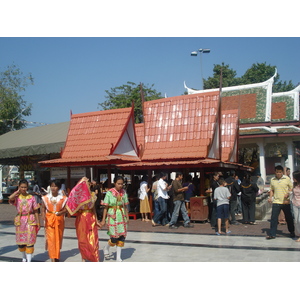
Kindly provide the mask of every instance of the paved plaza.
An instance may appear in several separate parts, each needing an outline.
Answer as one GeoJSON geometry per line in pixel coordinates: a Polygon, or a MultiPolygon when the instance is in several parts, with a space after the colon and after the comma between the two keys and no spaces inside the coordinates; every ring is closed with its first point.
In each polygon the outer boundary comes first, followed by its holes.
{"type": "MultiPolygon", "coordinates": [[[[216,236],[209,223],[194,222],[194,228],[185,228],[181,226],[177,229],[171,229],[162,226],[152,227],[150,223],[143,222],[139,219],[135,220],[130,220],[128,236],[122,252],[123,262],[300,262],[300,244],[290,237],[285,225],[278,225],[278,237],[273,240],[265,240],[269,226],[269,214],[265,219],[261,221],[257,221],[258,225],[233,225],[229,228],[233,233],[226,235],[216,236]]],[[[15,243],[15,228],[12,221],[15,214],[15,208],[7,204],[0,204],[0,262],[21,262],[21,256],[15,243]]],[[[75,218],[67,218],[61,255],[61,262],[80,262],[81,258],[78,250],[76,234],[74,226],[75,218]]],[[[48,254],[45,250],[44,228],[42,227],[38,234],[34,255],[32,262],[49,262],[48,254]]],[[[99,233],[100,257],[103,263],[103,248],[107,241],[108,237],[104,228],[99,233]]],[[[114,255],[112,260],[105,260],[105,264],[115,262],[114,255]]],[[[113,255],[116,249],[112,248],[113,255]]]]}

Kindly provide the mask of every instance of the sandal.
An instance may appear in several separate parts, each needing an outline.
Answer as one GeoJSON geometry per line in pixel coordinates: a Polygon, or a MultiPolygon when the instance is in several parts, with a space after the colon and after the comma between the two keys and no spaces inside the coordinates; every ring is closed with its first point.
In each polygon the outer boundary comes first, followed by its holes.
{"type": "Polygon", "coordinates": [[[255,222],[251,222],[248,224],[253,225],[257,225],[257,223],[255,222]]]}
{"type": "Polygon", "coordinates": [[[109,254],[105,254],[104,256],[105,260],[110,260],[110,258],[111,258],[109,254]]]}

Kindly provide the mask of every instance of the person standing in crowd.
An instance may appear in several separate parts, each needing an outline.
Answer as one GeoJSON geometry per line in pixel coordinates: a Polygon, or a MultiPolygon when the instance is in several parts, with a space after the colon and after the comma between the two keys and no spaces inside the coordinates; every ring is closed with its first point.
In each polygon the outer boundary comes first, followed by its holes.
{"type": "Polygon", "coordinates": [[[191,228],[194,226],[190,224],[190,219],[189,219],[184,200],[184,192],[188,190],[188,187],[182,187],[181,180],[182,182],[183,175],[181,172],[177,172],[175,180],[172,183],[174,192],[173,199],[174,207],[170,223],[168,224],[170,229],[175,229],[179,228],[176,225],[179,216],[179,212],[181,211],[184,222],[184,227],[191,228]]]}
{"type": "MultiPolygon", "coordinates": [[[[235,213],[237,215],[241,215],[242,213],[242,208],[241,197],[241,193],[240,191],[237,195],[237,205],[235,213]]],[[[240,181],[238,174],[237,176],[236,174],[235,179],[237,182],[240,187],[241,181],[241,179],[240,181]]]]}
{"type": "Polygon", "coordinates": [[[151,190],[153,202],[154,214],[155,217],[157,215],[159,211],[158,194],[157,189],[158,177],[156,174],[152,179],[152,186],[151,190]]]}
{"type": "Polygon", "coordinates": [[[295,236],[295,229],[290,205],[289,194],[292,190],[293,186],[291,181],[289,177],[283,174],[283,167],[279,165],[275,167],[275,177],[272,178],[270,182],[270,196],[268,200],[272,205],[272,212],[271,217],[270,232],[266,239],[270,240],[276,238],[276,234],[278,222],[278,217],[281,209],[284,213],[290,235],[293,239],[295,236]]]}
{"type": "Polygon", "coordinates": [[[265,184],[263,178],[261,177],[261,173],[258,173],[256,177],[256,183],[259,189],[259,194],[262,194],[264,190],[265,184]]]}
{"type": "Polygon", "coordinates": [[[76,222],[75,220],[76,233],[78,240],[78,246],[83,262],[87,260],[93,262],[99,262],[99,250],[98,227],[96,226],[101,226],[97,219],[97,217],[94,204],[95,204],[96,198],[95,194],[90,190],[89,178],[83,177],[70,192],[66,205],[68,212],[72,215],[76,214],[76,222]]]}
{"type": "MultiPolygon", "coordinates": [[[[280,211],[280,213],[278,217],[278,223],[281,225],[286,225],[286,223],[285,216],[283,211],[280,211]]],[[[285,175],[290,178],[290,168],[286,168],[285,166],[284,171],[284,175],[285,175]]],[[[292,213],[293,215],[293,211],[292,209],[292,213]]]]}
{"type": "Polygon", "coordinates": [[[295,231],[298,236],[297,242],[300,242],[300,171],[298,170],[293,172],[293,176],[294,186],[292,192],[292,205],[294,220],[295,231]]]}
{"type": "Polygon", "coordinates": [[[151,220],[148,217],[148,213],[149,215],[151,211],[150,208],[148,196],[148,193],[150,189],[148,186],[148,176],[146,175],[144,175],[140,184],[139,192],[140,206],[140,212],[142,217],[142,221],[146,221],[147,222],[151,220]]]}
{"type": "Polygon", "coordinates": [[[168,186],[167,182],[165,181],[167,177],[167,174],[163,172],[160,173],[160,178],[157,185],[158,194],[159,212],[152,220],[152,226],[156,226],[160,225],[159,222],[164,226],[168,224],[167,215],[167,200],[169,199],[168,190],[169,190],[171,186],[168,186]]]}
{"type": "Polygon", "coordinates": [[[61,190],[63,195],[67,196],[67,191],[65,183],[65,179],[62,179],[60,180],[61,184],[61,190]]]}
{"type": "Polygon", "coordinates": [[[214,192],[214,198],[217,202],[217,223],[218,230],[216,233],[217,235],[221,235],[221,231],[222,219],[226,220],[225,221],[225,230],[226,234],[232,233],[229,230],[229,200],[231,196],[230,192],[229,191],[226,187],[226,183],[224,179],[220,178],[218,182],[220,186],[216,188],[214,192]]]}
{"type": "Polygon", "coordinates": [[[103,210],[101,208],[101,202],[102,196],[101,189],[99,184],[97,184],[95,180],[92,180],[91,183],[90,190],[95,193],[96,199],[95,204],[95,208],[97,216],[97,220],[100,222],[102,220],[103,210]]]}
{"type": "Polygon", "coordinates": [[[230,175],[229,177],[225,179],[226,183],[226,187],[228,188],[231,195],[229,206],[231,219],[230,223],[233,225],[239,225],[239,222],[236,221],[235,213],[237,205],[237,195],[240,191],[240,187],[235,179],[235,172],[233,169],[231,172],[230,170],[230,175]]]}
{"type": "Polygon", "coordinates": [[[291,178],[290,175],[291,171],[290,168],[287,167],[285,170],[285,175],[289,177],[290,178],[291,178]]]}
{"type": "Polygon", "coordinates": [[[110,247],[116,246],[116,259],[118,262],[122,262],[121,255],[121,251],[124,246],[125,241],[127,234],[129,218],[128,213],[127,206],[129,202],[127,194],[125,190],[123,189],[124,179],[122,176],[116,176],[114,180],[114,187],[109,190],[106,194],[104,201],[105,209],[104,207],[103,218],[101,224],[102,228],[106,222],[108,229],[107,233],[110,238],[104,248],[104,256],[106,260],[110,260],[110,247]]]}
{"type": "Polygon", "coordinates": [[[211,212],[210,221],[211,227],[216,229],[217,232],[217,202],[214,198],[214,192],[217,187],[219,187],[219,182],[218,184],[219,176],[219,172],[214,172],[212,177],[211,184],[211,191],[210,189],[211,195],[211,209],[210,207],[211,212]]]}
{"type": "Polygon", "coordinates": [[[251,181],[251,175],[250,173],[246,173],[244,178],[240,186],[241,190],[241,198],[243,209],[243,223],[246,224],[255,225],[255,215],[256,199],[256,195],[259,189],[256,183],[252,182],[251,181]]]}
{"type": "Polygon", "coordinates": [[[52,262],[58,262],[60,258],[60,252],[62,245],[64,228],[65,224],[65,214],[67,211],[65,207],[67,197],[62,193],[61,188],[61,180],[51,180],[50,186],[51,192],[48,194],[42,197],[42,215],[45,221],[45,229],[46,245],[46,249],[52,262]]]}
{"type": "Polygon", "coordinates": [[[188,175],[186,181],[183,185],[183,187],[189,187],[187,188],[189,189],[185,190],[184,195],[186,206],[186,207],[187,213],[190,208],[190,198],[194,196],[195,194],[195,186],[192,182],[192,176],[190,175],[188,175]]]}
{"type": "MultiPolygon", "coordinates": [[[[42,197],[40,188],[36,179],[32,182],[33,187],[32,191],[32,195],[33,194],[38,205],[41,206],[42,200],[41,196],[42,197]]],[[[38,210],[40,215],[40,208],[38,210]]]]}
{"type": "Polygon", "coordinates": [[[40,228],[40,223],[38,209],[39,209],[39,205],[36,201],[34,196],[27,193],[28,188],[28,184],[27,180],[21,180],[18,186],[18,190],[9,196],[9,203],[15,206],[18,213],[14,220],[14,224],[16,227],[16,243],[20,252],[22,253],[22,262],[31,262],[32,256],[34,252],[34,247],[36,240],[37,234],[40,228]]]}

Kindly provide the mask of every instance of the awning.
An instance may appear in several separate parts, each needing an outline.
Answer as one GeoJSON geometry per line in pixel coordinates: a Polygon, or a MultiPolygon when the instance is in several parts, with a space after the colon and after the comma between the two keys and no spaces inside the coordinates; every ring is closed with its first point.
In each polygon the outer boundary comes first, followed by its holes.
{"type": "Polygon", "coordinates": [[[0,136],[0,160],[25,156],[31,156],[36,155],[56,153],[60,153],[62,148],[64,147],[68,132],[70,121],[61,123],[46,125],[38,127],[30,128],[23,129],[9,132],[0,136]]]}
{"type": "Polygon", "coordinates": [[[228,168],[244,170],[250,170],[253,168],[238,163],[228,162],[221,162],[220,160],[205,158],[203,159],[192,160],[186,161],[147,161],[124,164],[120,164],[116,166],[122,170],[138,170],[157,169],[168,168],[166,169],[191,168],[228,168]]]}

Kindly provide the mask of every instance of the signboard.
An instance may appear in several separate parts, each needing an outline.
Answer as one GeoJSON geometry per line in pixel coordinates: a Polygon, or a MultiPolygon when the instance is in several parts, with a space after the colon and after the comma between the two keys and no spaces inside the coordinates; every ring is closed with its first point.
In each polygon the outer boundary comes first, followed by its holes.
{"type": "MultiPolygon", "coordinates": [[[[60,179],[67,179],[67,168],[60,167],[62,168],[51,168],[51,178],[60,179]]],[[[86,168],[82,168],[78,167],[79,168],[70,168],[71,174],[71,178],[75,178],[73,179],[80,178],[86,176],[86,168]]]]}

